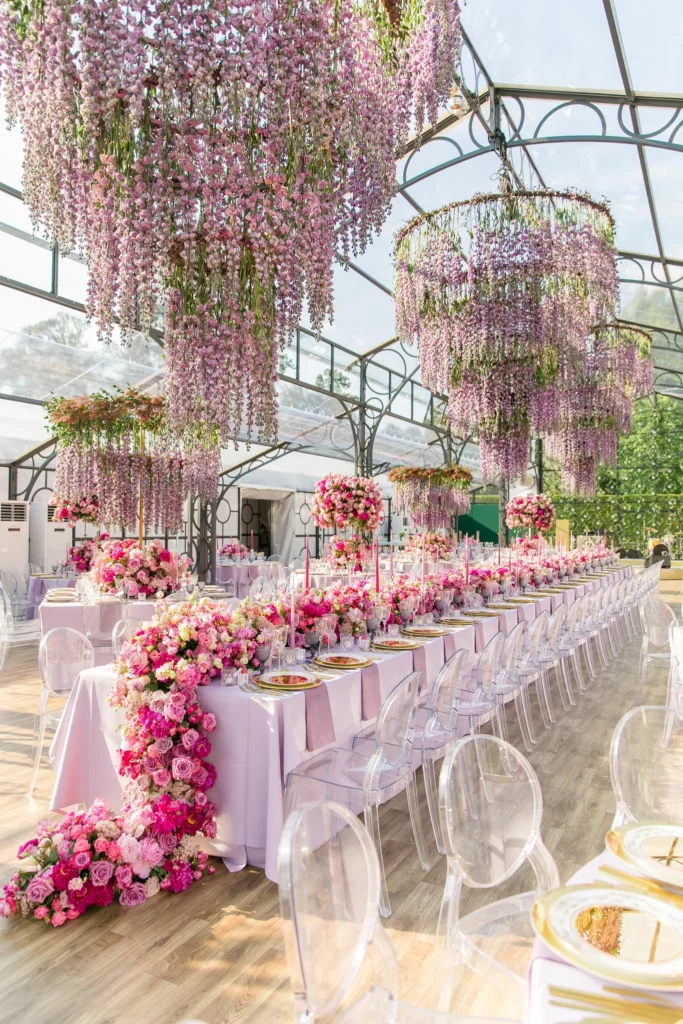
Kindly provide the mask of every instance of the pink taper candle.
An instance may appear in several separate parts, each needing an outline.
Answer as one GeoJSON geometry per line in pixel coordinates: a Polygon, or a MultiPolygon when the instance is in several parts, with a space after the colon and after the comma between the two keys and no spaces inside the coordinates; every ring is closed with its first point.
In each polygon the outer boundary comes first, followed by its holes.
{"type": "Polygon", "coordinates": [[[251,532],[250,543],[251,549],[253,552],[254,546],[254,532],[252,528],[251,532]]]}
{"type": "Polygon", "coordinates": [[[393,533],[390,533],[390,578],[393,578],[394,572],[394,568],[393,545],[393,533]]]}
{"type": "Polygon", "coordinates": [[[377,538],[375,544],[375,588],[377,597],[379,598],[380,588],[380,574],[379,551],[380,544],[379,543],[379,538],[377,538]]]}
{"type": "Polygon", "coordinates": [[[295,647],[295,635],[296,631],[295,626],[295,576],[292,572],[291,585],[290,621],[290,646],[293,650],[295,647]]]}
{"type": "Polygon", "coordinates": [[[500,568],[501,562],[501,547],[500,538],[498,541],[498,565],[500,568]]]}
{"type": "Polygon", "coordinates": [[[307,591],[310,586],[310,551],[309,538],[306,531],[305,542],[305,587],[307,591]]]}
{"type": "Polygon", "coordinates": [[[464,553],[465,561],[465,584],[468,585],[469,583],[469,536],[468,533],[465,537],[465,555],[464,553]]]}
{"type": "Polygon", "coordinates": [[[423,535],[422,546],[421,578],[421,600],[424,612],[425,588],[425,539],[423,535]]]}

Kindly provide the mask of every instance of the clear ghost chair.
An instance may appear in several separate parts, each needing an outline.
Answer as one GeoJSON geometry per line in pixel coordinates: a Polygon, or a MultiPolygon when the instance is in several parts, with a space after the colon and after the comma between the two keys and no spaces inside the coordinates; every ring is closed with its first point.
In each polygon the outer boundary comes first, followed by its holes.
{"type": "Polygon", "coordinates": [[[676,712],[662,706],[642,706],[631,709],[618,723],[612,737],[610,749],[610,775],[617,806],[612,827],[616,828],[632,821],[660,821],[683,825],[683,717],[676,712]]]}
{"type": "Polygon", "coordinates": [[[528,629],[526,635],[526,639],[520,671],[523,684],[528,688],[532,683],[536,683],[536,693],[544,726],[547,730],[555,721],[554,710],[551,699],[548,677],[548,669],[541,656],[545,646],[545,637],[550,613],[544,609],[536,618],[528,629]]]}
{"type": "Polygon", "coordinates": [[[7,652],[9,646],[7,638],[8,630],[6,617],[2,606],[0,606],[0,673],[3,669],[5,664],[7,652]]]}
{"type": "Polygon", "coordinates": [[[549,617],[546,635],[546,646],[541,656],[548,671],[554,667],[556,673],[557,683],[563,707],[565,711],[576,704],[568,675],[566,661],[568,655],[561,645],[561,640],[565,632],[567,609],[563,603],[549,617]]]}
{"type": "MultiPolygon", "coordinates": [[[[357,818],[345,807],[332,802],[313,802],[296,809],[286,820],[278,847],[278,877],[282,927],[293,994],[295,1024],[314,1024],[323,1020],[346,1024],[492,1024],[494,1021],[443,1014],[405,1003],[398,1000],[399,972],[396,952],[379,916],[380,870],[372,838],[357,818]],[[369,973],[368,984],[363,992],[361,983],[369,973]]],[[[496,1024],[505,1024],[497,1017],[496,1024]]]]}
{"type": "Polygon", "coordinates": [[[32,794],[39,769],[46,726],[56,727],[61,717],[62,709],[48,710],[48,701],[51,696],[64,699],[73,687],[81,671],[94,667],[95,661],[95,652],[92,644],[82,633],[67,627],[58,627],[49,631],[41,640],[38,655],[38,661],[41,685],[37,737],[34,729],[35,752],[33,770],[28,793],[28,797],[32,794]]]}
{"type": "Polygon", "coordinates": [[[259,576],[251,582],[249,590],[249,598],[255,600],[259,600],[265,595],[263,594],[264,588],[264,577],[259,576]]]}
{"type": "Polygon", "coordinates": [[[275,563],[282,564],[282,559],[280,555],[276,553],[269,555],[266,561],[270,563],[275,563]]]}
{"type": "Polygon", "coordinates": [[[668,680],[666,706],[678,711],[683,711],[683,673],[683,627],[676,622],[672,622],[669,627],[669,642],[671,653],[671,662],[668,680]]]}
{"type": "Polygon", "coordinates": [[[650,663],[670,665],[671,653],[669,646],[669,628],[671,624],[677,622],[676,616],[670,606],[658,598],[654,597],[649,597],[644,600],[641,610],[641,616],[643,632],[638,680],[638,693],[642,695],[648,666],[650,663]]]}
{"type": "Polygon", "coordinates": [[[542,799],[539,781],[525,757],[508,743],[494,736],[475,735],[456,741],[447,754],[441,770],[439,796],[442,829],[446,845],[447,873],[437,932],[437,946],[445,955],[444,984],[440,1009],[450,1009],[453,992],[473,971],[480,982],[502,989],[510,999],[517,995],[523,1000],[527,970],[534,938],[529,914],[539,894],[559,886],[558,868],[541,840],[542,799]],[[536,877],[536,890],[500,899],[462,917],[460,909],[463,886],[479,889],[494,889],[509,880],[528,861],[536,877]]]}
{"type": "Polygon", "coordinates": [[[114,627],[118,621],[124,617],[124,602],[112,601],[98,602],[83,605],[83,619],[86,635],[92,644],[94,648],[110,648],[112,644],[112,635],[114,627]]]}
{"type": "Polygon", "coordinates": [[[522,621],[515,626],[504,641],[501,659],[501,670],[494,682],[493,692],[501,710],[500,719],[502,723],[502,736],[507,740],[507,725],[505,715],[506,698],[513,697],[523,743],[529,753],[536,740],[533,733],[528,698],[523,676],[520,671],[523,659],[523,652],[527,627],[526,621],[522,621]]]}
{"type": "Polygon", "coordinates": [[[583,605],[586,594],[576,600],[568,609],[565,620],[565,628],[559,639],[559,648],[573,668],[575,679],[579,693],[583,695],[586,691],[586,687],[583,681],[578,653],[585,645],[586,641],[580,629],[583,605]]]}
{"type": "Polygon", "coordinates": [[[40,639],[40,620],[36,617],[18,621],[15,617],[15,611],[26,616],[29,605],[25,602],[11,600],[5,587],[0,581],[0,608],[3,612],[5,618],[6,642],[10,647],[38,643],[40,639]]]}
{"type": "Polygon", "coordinates": [[[114,626],[111,637],[111,642],[114,660],[120,657],[122,647],[126,641],[132,639],[141,627],[141,623],[133,619],[120,619],[114,626]]]}
{"type": "Polygon", "coordinates": [[[285,792],[285,814],[304,803],[324,795],[344,804],[354,813],[364,812],[365,823],[375,843],[381,872],[381,913],[388,917],[391,912],[384,870],[379,825],[379,806],[405,788],[407,795],[410,818],[419,859],[424,870],[430,870],[424,842],[412,757],[415,718],[422,674],[414,671],[404,678],[391,692],[382,705],[376,724],[376,743],[369,753],[335,747],[325,750],[302,763],[288,775],[285,792]]]}
{"type": "Polygon", "coordinates": [[[483,718],[491,717],[492,727],[495,733],[502,736],[504,732],[501,709],[494,695],[494,684],[501,670],[501,660],[505,637],[500,631],[492,637],[479,657],[476,667],[476,679],[474,691],[461,691],[458,707],[458,715],[469,720],[469,731],[473,734],[478,731],[483,718]]]}

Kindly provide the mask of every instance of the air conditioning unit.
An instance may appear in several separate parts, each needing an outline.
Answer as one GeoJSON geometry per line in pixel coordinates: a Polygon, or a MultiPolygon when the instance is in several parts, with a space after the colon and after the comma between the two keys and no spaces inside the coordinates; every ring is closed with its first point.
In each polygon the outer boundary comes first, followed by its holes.
{"type": "Polygon", "coordinates": [[[62,522],[52,520],[56,508],[43,502],[33,501],[30,506],[30,537],[29,550],[31,563],[38,565],[45,571],[49,571],[53,565],[65,562],[68,556],[68,551],[73,543],[73,527],[62,522]]]}
{"type": "Polygon", "coordinates": [[[7,570],[16,578],[20,594],[24,593],[26,565],[29,559],[29,503],[25,501],[14,501],[8,500],[0,502],[0,568],[7,570]]]}

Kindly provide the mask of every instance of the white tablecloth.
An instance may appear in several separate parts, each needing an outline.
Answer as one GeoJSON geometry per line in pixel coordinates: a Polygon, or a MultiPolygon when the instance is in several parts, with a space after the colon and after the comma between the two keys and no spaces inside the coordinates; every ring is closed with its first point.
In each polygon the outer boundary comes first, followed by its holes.
{"type": "Polygon", "coordinates": [[[26,612],[26,619],[35,619],[37,612],[37,607],[44,598],[47,591],[59,587],[66,587],[71,588],[75,586],[77,580],[73,577],[46,579],[33,576],[29,576],[27,587],[27,595],[26,599],[30,604],[26,612]]]}
{"type": "MultiPolygon", "coordinates": [[[[557,959],[554,953],[542,941],[537,940],[534,946],[528,980],[525,1024],[577,1024],[590,1015],[588,1011],[576,1011],[550,1006],[549,986],[562,986],[591,994],[609,994],[604,989],[615,986],[614,982],[604,981],[589,973],[557,959]]],[[[609,877],[599,873],[600,864],[608,864],[616,868],[638,874],[634,868],[630,867],[610,852],[606,851],[580,869],[566,884],[590,884],[596,882],[609,884],[609,877]]],[[[667,992],[664,997],[670,1003],[683,1009],[683,994],[675,994],[667,992]]],[[[646,991],[633,989],[633,998],[637,997],[638,991],[646,991]]]]}
{"type": "MultiPolygon", "coordinates": [[[[85,634],[85,628],[83,618],[83,604],[75,602],[54,602],[44,601],[39,607],[41,636],[45,635],[49,630],[59,627],[68,627],[85,634]]],[[[148,621],[153,617],[156,602],[152,600],[137,600],[128,602],[122,605],[123,611],[121,617],[131,618],[141,623],[148,621]]],[[[101,665],[108,664],[112,658],[111,647],[95,646],[95,665],[101,665]]]]}

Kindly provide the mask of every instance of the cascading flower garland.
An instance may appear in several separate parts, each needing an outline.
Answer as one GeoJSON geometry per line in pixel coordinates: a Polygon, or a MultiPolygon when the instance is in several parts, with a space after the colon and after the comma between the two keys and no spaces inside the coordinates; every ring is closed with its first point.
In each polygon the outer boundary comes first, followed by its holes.
{"type": "Polygon", "coordinates": [[[84,0],[69,5],[53,0],[4,1],[0,8],[0,50],[9,122],[20,121],[25,139],[24,192],[32,217],[64,251],[82,250],[89,265],[88,307],[108,340],[117,318],[125,341],[138,326],[148,335],[160,307],[164,307],[169,426],[190,433],[207,423],[225,443],[243,428],[267,441],[276,436],[276,385],[278,349],[293,335],[307,298],[311,323],[317,331],[332,308],[332,268],[337,252],[344,258],[362,251],[389,211],[395,183],[395,157],[409,131],[413,109],[419,129],[450,96],[461,38],[458,0],[188,0],[176,5],[153,0],[84,0]]]}
{"type": "Polygon", "coordinates": [[[329,473],[317,483],[312,503],[312,517],[316,525],[324,528],[341,529],[352,526],[364,533],[374,532],[380,524],[383,509],[381,493],[376,481],[371,478],[353,477],[336,473],[329,473]]]}
{"type": "Polygon", "coordinates": [[[549,531],[555,523],[556,519],[555,507],[548,495],[542,493],[519,496],[511,499],[506,505],[506,525],[511,528],[519,527],[535,529],[543,533],[549,531]]]}
{"type": "Polygon", "coordinates": [[[99,524],[99,505],[97,496],[93,494],[92,496],[69,501],[55,494],[49,504],[54,506],[53,521],[60,521],[72,526],[80,522],[89,523],[95,525],[99,524]]]}
{"type": "Polygon", "coordinates": [[[436,468],[395,467],[390,470],[388,476],[394,487],[394,511],[408,515],[413,526],[431,530],[450,527],[452,516],[465,514],[470,509],[470,500],[467,490],[472,480],[472,472],[465,467],[456,466],[436,468]]]}
{"type": "Polygon", "coordinates": [[[406,538],[405,551],[407,556],[421,558],[424,549],[425,560],[429,562],[436,562],[450,558],[453,554],[453,544],[446,535],[435,532],[417,533],[406,538]]]}
{"type": "Polygon", "coordinates": [[[561,462],[562,486],[569,493],[592,497],[595,493],[598,462],[616,465],[618,436],[630,432],[633,402],[651,392],[652,380],[651,336],[642,330],[619,324],[609,324],[597,329],[589,340],[586,352],[563,373],[557,392],[558,417],[556,427],[546,440],[546,453],[561,462]]]}
{"type": "Polygon", "coordinates": [[[177,532],[182,529],[185,496],[197,494],[207,500],[216,497],[221,463],[215,432],[205,430],[202,439],[186,437],[183,443],[168,431],[163,398],[147,396],[130,389],[112,394],[104,392],[73,398],[55,398],[46,406],[48,418],[58,437],[55,491],[63,501],[78,502],[83,494],[97,493],[99,506],[99,520],[107,525],[134,528],[137,522],[141,495],[146,525],[160,531],[177,532]]]}
{"type": "Polygon", "coordinates": [[[151,540],[141,550],[136,540],[130,539],[118,540],[104,540],[94,558],[90,576],[102,593],[116,593],[124,589],[129,597],[134,599],[140,596],[149,597],[159,594],[163,596],[181,588],[187,579],[192,563],[188,556],[178,557],[166,548],[161,540],[151,540]]]}
{"type": "Polygon", "coordinates": [[[526,470],[530,433],[550,431],[555,421],[554,385],[566,353],[584,349],[591,327],[614,319],[617,299],[617,279],[613,221],[607,208],[580,193],[545,190],[478,195],[413,219],[396,235],[396,326],[399,339],[419,345],[423,387],[449,396],[448,415],[455,429],[479,435],[483,479],[519,476],[526,470]]]}

